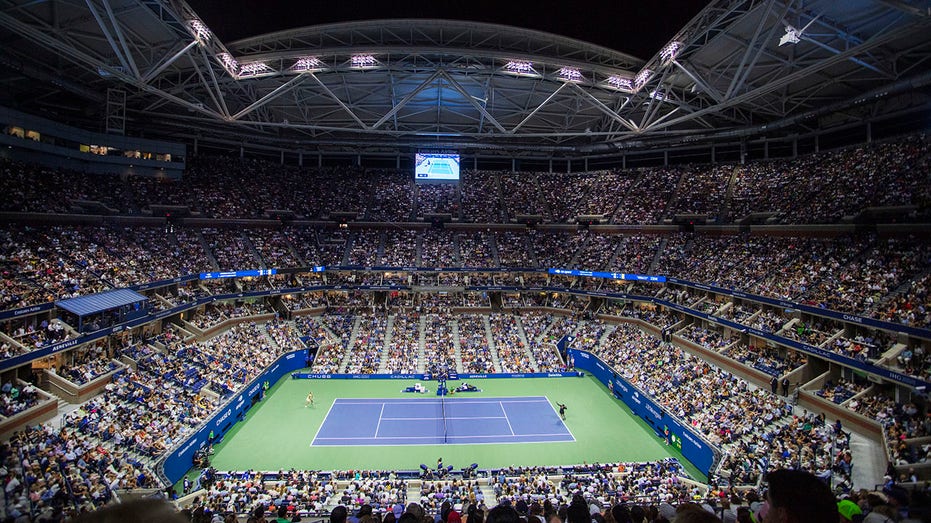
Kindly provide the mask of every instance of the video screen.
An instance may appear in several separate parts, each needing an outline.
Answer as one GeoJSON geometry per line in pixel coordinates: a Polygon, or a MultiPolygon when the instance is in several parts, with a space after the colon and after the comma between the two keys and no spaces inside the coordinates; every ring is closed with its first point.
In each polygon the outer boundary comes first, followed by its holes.
{"type": "Polygon", "coordinates": [[[460,177],[460,154],[422,153],[416,153],[415,158],[415,181],[427,183],[432,182],[442,182],[459,181],[460,177]]]}

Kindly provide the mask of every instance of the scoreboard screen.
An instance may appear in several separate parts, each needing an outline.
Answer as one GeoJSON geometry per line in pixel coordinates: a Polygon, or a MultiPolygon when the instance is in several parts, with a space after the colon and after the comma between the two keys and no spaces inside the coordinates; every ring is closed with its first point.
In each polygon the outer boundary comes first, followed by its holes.
{"type": "Polygon", "coordinates": [[[460,158],[459,154],[450,154],[428,153],[418,152],[415,156],[415,181],[423,183],[436,182],[455,182],[459,181],[460,175],[460,158]]]}

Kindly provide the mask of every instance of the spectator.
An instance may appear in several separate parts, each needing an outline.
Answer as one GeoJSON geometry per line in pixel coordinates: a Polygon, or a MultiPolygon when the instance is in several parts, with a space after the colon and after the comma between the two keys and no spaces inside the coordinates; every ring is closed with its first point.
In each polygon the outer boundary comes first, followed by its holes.
{"type": "Polygon", "coordinates": [[[769,486],[766,497],[766,503],[761,511],[762,521],[782,523],[821,523],[838,520],[838,506],[826,484],[811,474],[802,471],[786,470],[776,470],[767,475],[766,480],[769,486]]]}

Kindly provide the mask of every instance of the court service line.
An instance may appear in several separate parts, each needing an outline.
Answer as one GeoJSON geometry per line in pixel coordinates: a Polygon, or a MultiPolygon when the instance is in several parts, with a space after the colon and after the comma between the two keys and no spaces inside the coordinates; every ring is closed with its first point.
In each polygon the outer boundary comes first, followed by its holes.
{"type": "Polygon", "coordinates": [[[376,438],[378,437],[378,433],[383,417],[382,417],[384,412],[385,406],[385,404],[383,403],[379,414],[379,418],[377,423],[374,437],[376,438]]]}
{"type": "Polygon", "coordinates": [[[503,404],[500,400],[498,403],[504,415],[504,417],[507,421],[508,426],[512,436],[515,436],[515,434],[512,426],[509,419],[506,411],[504,408],[503,404]]]}

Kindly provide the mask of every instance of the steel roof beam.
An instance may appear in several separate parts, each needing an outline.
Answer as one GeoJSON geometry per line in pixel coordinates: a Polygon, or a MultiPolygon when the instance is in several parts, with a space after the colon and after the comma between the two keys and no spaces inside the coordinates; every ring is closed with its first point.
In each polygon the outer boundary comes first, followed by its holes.
{"type": "Polygon", "coordinates": [[[146,83],[150,82],[168,67],[189,51],[196,45],[198,44],[197,40],[193,40],[173,55],[166,58],[160,63],[154,67],[142,77],[142,81],[146,83]]]}
{"type": "Polygon", "coordinates": [[[58,52],[63,56],[84,67],[91,67],[95,69],[105,71],[112,76],[138,88],[155,95],[167,98],[180,105],[214,118],[221,116],[209,110],[167,93],[146,84],[140,80],[117,69],[88,54],[54,38],[49,34],[37,28],[24,23],[5,12],[0,12],[0,24],[15,32],[26,35],[35,41],[58,52]]]}
{"type": "Polygon", "coordinates": [[[307,75],[301,75],[293,78],[254,102],[231,117],[232,120],[239,120],[244,116],[261,107],[298,86],[305,81],[307,75]]]}
{"type": "Polygon", "coordinates": [[[879,3],[908,14],[914,16],[927,18],[927,17],[931,16],[931,9],[922,9],[918,7],[910,5],[900,0],[877,0],[879,3]]]}
{"type": "MultiPolygon", "coordinates": [[[[395,127],[397,127],[396,114],[402,109],[414,98],[433,83],[440,75],[439,71],[436,71],[428,78],[422,82],[413,90],[409,93],[400,101],[396,104],[381,118],[371,126],[371,129],[376,129],[386,122],[388,119],[395,118],[395,127]]],[[[395,75],[390,75],[392,85],[394,85],[394,81],[395,75]]]]}
{"type": "Polygon", "coordinates": [[[100,13],[99,13],[92,0],[86,0],[86,4],[97,23],[100,29],[123,68],[127,71],[132,71],[138,75],[136,71],[130,67],[130,63],[121,48],[116,42],[115,39],[100,13]]]}
{"type": "MultiPolygon", "coordinates": [[[[775,35],[779,25],[774,23],[767,32],[762,42],[757,41],[762,33],[765,26],[769,21],[769,15],[775,4],[775,0],[771,0],[768,4],[764,13],[755,30],[753,37],[747,45],[746,51],[732,78],[732,80],[725,94],[725,98],[729,98],[740,91],[760,57],[775,35]],[[752,58],[748,64],[747,61],[752,53],[752,58]]],[[[788,11],[788,6],[778,18],[783,19],[788,11]]]]}
{"type": "Polygon", "coordinates": [[[455,90],[464,98],[485,118],[496,128],[502,133],[507,134],[507,130],[480,104],[464,89],[460,83],[455,80],[443,69],[439,69],[438,72],[445,80],[449,82],[453,89],[455,90]]]}
{"type": "Polygon", "coordinates": [[[317,82],[317,83],[329,97],[351,117],[359,126],[362,130],[369,130],[365,123],[340,99],[333,92],[328,86],[325,85],[315,73],[308,73],[309,76],[317,82]]]}
{"type": "MultiPolygon", "coordinates": [[[[139,69],[127,44],[126,38],[125,38],[118,22],[110,5],[109,0],[101,0],[110,22],[123,51],[124,56],[136,78],[140,78],[141,77],[139,69]]],[[[88,0],[88,5],[91,5],[92,0],[88,0]]]]}
{"type": "Polygon", "coordinates": [[[695,113],[672,120],[659,125],[657,129],[665,128],[711,112],[751,101],[800,79],[816,74],[839,62],[846,60],[850,57],[904,37],[911,33],[928,29],[928,24],[923,22],[911,24],[905,28],[899,28],[875,35],[864,43],[832,57],[820,61],[795,72],[783,76],[753,90],[725,101],[717,105],[703,109],[695,113]]]}
{"type": "Polygon", "coordinates": [[[195,69],[203,87],[214,102],[217,111],[225,119],[229,119],[229,113],[215,74],[212,67],[211,61],[203,47],[200,47],[201,57],[203,60],[210,77],[211,83],[209,83],[200,67],[194,59],[194,57],[190,57],[192,65],[195,69]]]}
{"type": "Polygon", "coordinates": [[[567,82],[575,87],[577,91],[581,93],[590,100],[595,107],[606,115],[619,123],[632,132],[636,133],[641,132],[633,122],[626,119],[612,110],[590,93],[586,91],[576,84],[571,82],[567,82]]]}
{"type": "Polygon", "coordinates": [[[557,95],[565,88],[568,82],[564,82],[544,100],[539,104],[516,125],[509,131],[509,134],[513,134],[532,118],[535,115],[557,95]]]}

